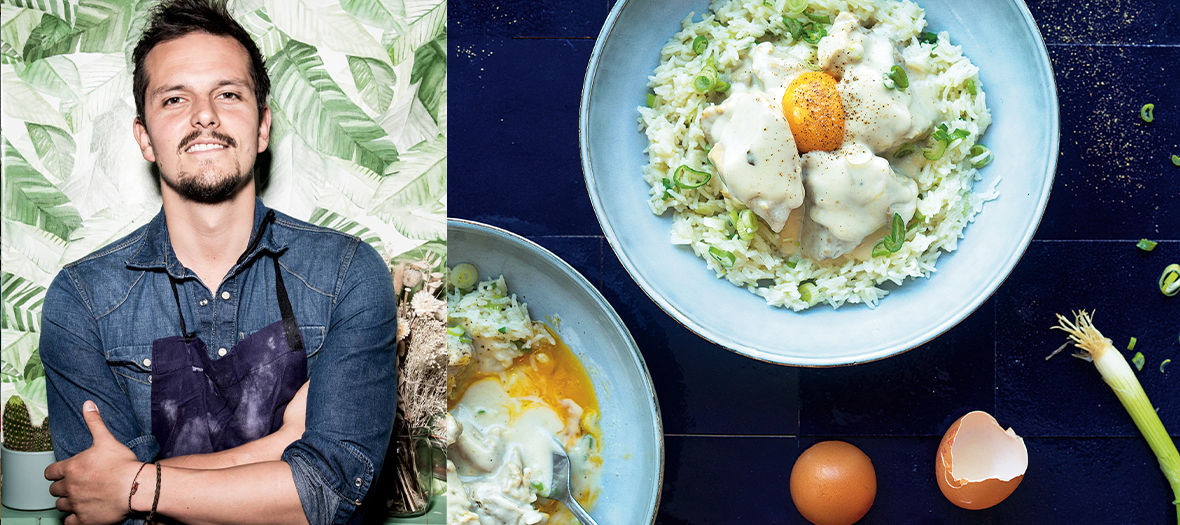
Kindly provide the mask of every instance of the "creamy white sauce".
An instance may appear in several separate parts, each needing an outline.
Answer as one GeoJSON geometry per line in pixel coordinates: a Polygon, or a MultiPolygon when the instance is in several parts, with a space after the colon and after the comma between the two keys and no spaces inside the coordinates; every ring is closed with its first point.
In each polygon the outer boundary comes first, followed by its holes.
{"type": "Polygon", "coordinates": [[[894,213],[899,213],[907,223],[914,214],[917,196],[917,186],[915,182],[894,172],[886,159],[874,155],[862,144],[851,144],[831,153],[821,151],[809,152],[803,158],[808,207],[801,224],[801,247],[804,254],[817,260],[838,257],[853,250],[867,237],[890,222],[894,213]]]}
{"type": "Polygon", "coordinates": [[[721,104],[706,108],[702,114],[702,124],[713,147],[709,155],[729,194],[735,199],[742,202],[776,232],[782,229],[791,211],[803,203],[803,188],[799,155],[792,133],[779,105],[764,93],[752,91],[732,95],[721,104]]]}

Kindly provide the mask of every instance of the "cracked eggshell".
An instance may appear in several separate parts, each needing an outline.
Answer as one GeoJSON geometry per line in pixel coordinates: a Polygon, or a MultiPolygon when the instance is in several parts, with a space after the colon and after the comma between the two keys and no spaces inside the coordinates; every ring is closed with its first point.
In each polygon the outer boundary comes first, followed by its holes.
{"type": "Polygon", "coordinates": [[[936,477],[940,490],[949,501],[962,508],[973,510],[985,509],[996,505],[1012,494],[1021,481],[1027,469],[1028,461],[1027,450],[1022,438],[1016,435],[1013,429],[1003,430],[991,414],[981,411],[973,411],[961,417],[948,430],[941,441],[936,458],[936,477]]]}

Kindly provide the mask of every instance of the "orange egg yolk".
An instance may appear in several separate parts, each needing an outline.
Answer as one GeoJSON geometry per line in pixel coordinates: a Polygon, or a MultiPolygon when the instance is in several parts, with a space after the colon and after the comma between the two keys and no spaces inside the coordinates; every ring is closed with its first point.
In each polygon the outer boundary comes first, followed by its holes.
{"type": "Polygon", "coordinates": [[[800,153],[819,150],[832,151],[840,147],[843,139],[845,126],[845,114],[836,80],[825,72],[805,72],[790,83],[783,96],[782,107],[800,153]]]}

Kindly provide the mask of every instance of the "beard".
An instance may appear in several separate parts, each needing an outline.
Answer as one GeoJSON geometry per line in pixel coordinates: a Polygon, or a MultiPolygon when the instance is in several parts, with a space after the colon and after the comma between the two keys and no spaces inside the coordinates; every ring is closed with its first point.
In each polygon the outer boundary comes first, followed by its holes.
{"type": "MultiPolygon", "coordinates": [[[[243,172],[237,159],[235,157],[232,169],[227,171],[220,170],[212,160],[203,162],[195,171],[181,171],[174,177],[161,176],[163,182],[185,199],[205,204],[216,204],[228,200],[244,186],[254,174],[250,172],[243,172]]],[[[236,141],[231,137],[214,131],[210,135],[214,138],[223,142],[230,148],[236,147],[236,141]]],[[[183,151],[187,146],[200,137],[200,132],[194,132],[181,141],[179,149],[183,151]]]]}

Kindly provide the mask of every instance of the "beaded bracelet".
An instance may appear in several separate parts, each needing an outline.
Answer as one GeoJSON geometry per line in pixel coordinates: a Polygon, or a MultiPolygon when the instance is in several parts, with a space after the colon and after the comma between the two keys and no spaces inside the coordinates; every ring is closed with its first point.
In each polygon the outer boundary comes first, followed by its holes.
{"type": "Polygon", "coordinates": [[[132,496],[136,493],[139,486],[137,479],[140,474],[145,467],[149,463],[144,462],[139,469],[136,474],[133,478],[133,482],[130,491],[128,499],[128,514],[133,514],[134,512],[132,509],[132,496]]]}

